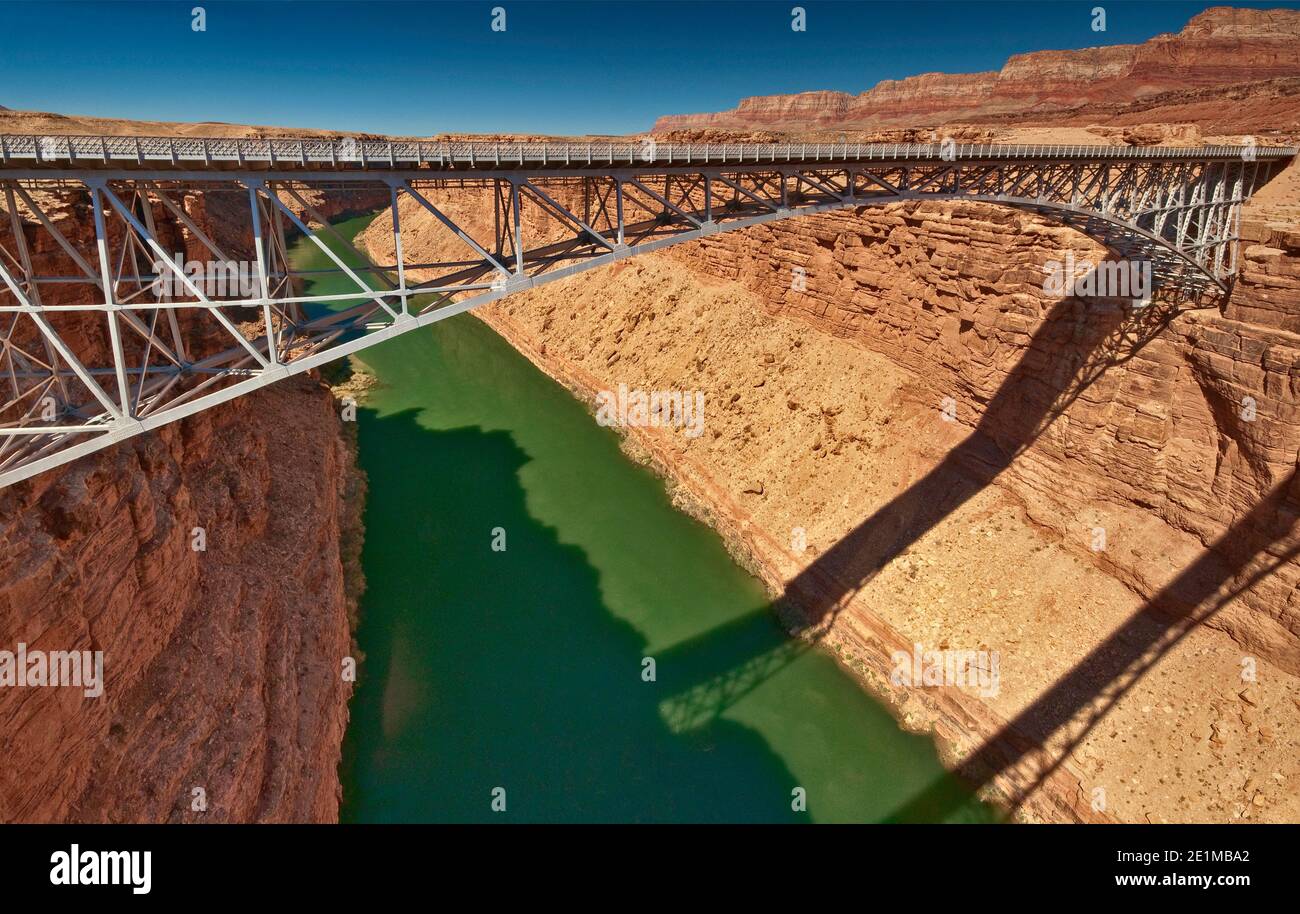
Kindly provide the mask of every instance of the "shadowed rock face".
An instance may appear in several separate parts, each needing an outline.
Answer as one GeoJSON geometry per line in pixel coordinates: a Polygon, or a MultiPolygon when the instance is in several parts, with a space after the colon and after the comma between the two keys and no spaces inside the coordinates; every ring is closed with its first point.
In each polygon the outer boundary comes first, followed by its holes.
{"type": "Polygon", "coordinates": [[[984,118],[1029,123],[1064,112],[1088,108],[1092,115],[1120,113],[1124,107],[1170,93],[1169,104],[1184,94],[1193,98],[1197,89],[1285,79],[1300,74],[1300,11],[1233,9],[1224,7],[1209,10],[1193,18],[1179,34],[1158,36],[1139,45],[1117,45],[1077,50],[1036,52],[1012,56],[1000,70],[970,74],[929,73],[900,80],[887,80],[858,95],[834,91],[812,91],[793,95],[747,97],[732,111],[659,117],[654,132],[682,129],[788,129],[902,126],[984,118]]]}

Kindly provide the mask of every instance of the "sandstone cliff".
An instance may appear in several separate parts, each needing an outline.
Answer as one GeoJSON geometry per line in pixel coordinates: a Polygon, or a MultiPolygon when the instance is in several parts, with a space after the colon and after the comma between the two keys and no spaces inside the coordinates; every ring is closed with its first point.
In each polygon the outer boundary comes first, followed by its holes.
{"type": "MultiPolygon", "coordinates": [[[[336,821],[339,801],[338,765],[352,683],[343,678],[343,659],[353,654],[351,632],[357,594],[362,481],[330,391],[317,380],[301,376],[0,491],[0,649],[103,650],[104,696],[89,699],[73,688],[8,688],[0,690],[0,753],[8,760],[0,779],[0,821],[336,821]]],[[[244,197],[238,194],[187,197],[180,203],[231,258],[253,257],[244,197]]],[[[76,244],[94,247],[88,201],[74,196],[40,198],[57,227],[76,244]]],[[[64,253],[29,213],[18,213],[39,275],[65,275],[76,271],[64,253]]],[[[63,315],[55,319],[68,344],[85,357],[107,345],[97,314],[63,315]]],[[[169,249],[204,261],[212,256],[158,204],[154,209],[160,240],[169,249]]],[[[363,195],[315,196],[326,218],[374,204],[363,195]]],[[[45,286],[46,304],[68,303],[88,294],[86,286],[45,286]]],[[[0,211],[0,246],[12,251],[9,214],[0,211]]],[[[193,353],[215,343],[198,331],[188,338],[193,353]]],[[[109,223],[115,250],[122,224],[109,223]]],[[[21,327],[10,339],[25,343],[21,327]]]]}
{"type": "MultiPolygon", "coordinates": [[[[1029,819],[1295,820],[1300,814],[1297,573],[1294,525],[1299,278],[1293,194],[1245,225],[1244,275],[1225,314],[1150,312],[1137,321],[1103,303],[1055,302],[1042,293],[1043,262],[1068,250],[1098,260],[1096,246],[1036,218],[976,204],[917,205],[799,219],[726,235],[519,295],[481,313],[538,364],[585,395],[616,386],[701,389],[708,401],[705,437],[637,429],[629,444],[672,479],[680,504],[708,518],[773,591],[803,609],[802,634],[822,640],[913,728],[932,731],[954,766],[997,750],[1007,761],[989,787],[1010,796],[1062,761],[1018,810],[1029,819]],[[890,651],[915,645],[1002,651],[1003,691],[990,699],[959,689],[898,689],[888,681],[890,651]],[[1209,607],[1207,622],[1165,645],[1179,615],[1209,607]],[[1139,677],[1115,660],[1159,654],[1139,677]],[[796,293],[789,278],[798,265],[809,281],[796,293]]],[[[348,610],[336,556],[347,531],[339,437],[322,390],[298,380],[0,494],[5,567],[0,574],[0,631],[36,644],[67,641],[106,649],[111,697],[96,702],[56,691],[0,694],[0,736],[21,733],[26,754],[0,784],[0,818],[189,818],[193,787],[206,790],[210,819],[330,819],[347,688],[337,678],[348,610]],[[188,549],[194,526],[211,532],[206,553],[188,549]]],[[[916,76],[852,97],[827,92],[745,102],[745,118],[705,116],[700,127],[734,129],[896,127],[891,111],[925,125],[979,118],[965,129],[1001,139],[1009,124],[1096,124],[1110,142],[1197,141],[1202,134],[1287,127],[1297,112],[1295,14],[1214,10],[1145,45],[1015,57],[998,74],[916,76]],[[1161,112],[1178,112],[1173,127],[1149,124],[1161,112]]],[[[409,200],[402,213],[409,260],[466,253],[409,200]]],[[[491,206],[428,191],[463,226],[491,206]]],[[[207,227],[229,222],[216,197],[189,205],[207,227]]],[[[391,257],[391,235],[381,219],[365,243],[391,257]]]]}
{"type": "Polygon", "coordinates": [[[71,689],[6,689],[0,692],[0,749],[7,761],[0,776],[0,821],[335,821],[339,802],[338,764],[351,685],[341,678],[341,659],[353,653],[341,552],[360,533],[350,495],[353,456],[340,431],[332,397],[318,382],[298,378],[0,491],[0,644],[11,650],[19,641],[44,650],[103,650],[105,694],[92,700],[71,689]],[[195,790],[202,789],[207,810],[194,810],[195,790]],[[204,552],[192,549],[198,528],[206,540],[204,552]]]}
{"type": "Polygon", "coordinates": [[[1176,35],[1161,35],[1139,45],[1115,45],[1075,50],[1037,52],[1012,56],[999,71],[969,74],[932,73],[882,82],[858,95],[834,91],[813,91],[793,95],[748,97],[730,112],[661,116],[653,127],[656,134],[685,129],[855,130],[908,125],[935,125],[974,120],[1020,124],[1117,123],[1139,111],[1145,121],[1197,120],[1216,133],[1242,132],[1243,127],[1293,129],[1300,114],[1300,95],[1295,84],[1300,68],[1300,11],[1217,8],[1198,14],[1176,35]],[[1221,90],[1231,85],[1244,97],[1229,101],[1221,90]]]}

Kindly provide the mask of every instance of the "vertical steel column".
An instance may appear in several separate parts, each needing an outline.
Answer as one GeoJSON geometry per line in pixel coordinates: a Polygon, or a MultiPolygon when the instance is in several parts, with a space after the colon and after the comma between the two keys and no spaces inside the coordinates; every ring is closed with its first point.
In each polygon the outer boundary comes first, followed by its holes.
{"type": "Polygon", "coordinates": [[[257,192],[260,182],[250,181],[247,185],[247,189],[257,263],[259,288],[263,313],[269,358],[272,365],[279,364],[278,348],[279,342],[275,329],[270,301],[270,292],[267,257],[262,232],[262,216],[257,192]]]}
{"type": "MultiPolygon", "coordinates": [[[[30,259],[30,252],[18,213],[12,184],[5,183],[5,198],[10,217],[10,223],[19,257],[19,263],[27,283],[27,293],[29,302],[38,309],[43,306],[35,272],[30,259]]],[[[66,383],[60,376],[58,356],[50,341],[42,334],[43,347],[50,362],[52,376],[60,391],[65,405],[69,403],[68,393],[66,383]]]]}
{"type": "Polygon", "coordinates": [[[514,224],[514,240],[516,263],[516,275],[524,276],[524,253],[522,243],[522,233],[520,217],[520,193],[518,179],[511,178],[511,205],[514,224]]]}
{"type": "MultiPolygon", "coordinates": [[[[279,208],[271,207],[269,211],[274,240],[279,253],[280,264],[284,274],[282,287],[288,294],[282,297],[292,298],[296,295],[293,286],[293,270],[289,258],[289,249],[279,208]]],[[[295,327],[303,321],[302,305],[298,302],[291,302],[282,306],[282,315],[295,327]]],[[[267,185],[270,192],[275,193],[274,184],[267,185]]]]}
{"type": "MultiPolygon", "coordinates": [[[[164,308],[172,337],[175,354],[182,361],[188,360],[184,340],[174,308],[164,308]]],[[[145,225],[152,236],[157,237],[156,225],[154,220],[152,207],[148,195],[148,185],[146,184],[143,193],[144,202],[143,213],[145,225]]],[[[170,300],[170,295],[159,292],[158,299],[160,304],[170,300]]],[[[161,200],[166,200],[159,190],[161,200]]],[[[201,236],[201,240],[205,240],[206,236],[201,236]]]]}
{"type": "Polygon", "coordinates": [[[406,282],[406,256],[402,251],[402,218],[398,214],[398,187],[389,184],[389,204],[393,211],[393,250],[398,268],[398,290],[402,295],[402,317],[408,317],[411,313],[411,307],[408,303],[408,296],[406,282]]]}
{"type": "Polygon", "coordinates": [[[390,200],[395,256],[401,303],[401,312],[403,316],[409,316],[408,294],[404,266],[404,258],[398,204],[397,185],[390,183],[390,200]]]}
{"type": "Polygon", "coordinates": [[[125,417],[134,418],[125,371],[125,356],[121,341],[117,312],[119,307],[115,302],[111,265],[108,248],[108,239],[103,212],[104,201],[101,195],[101,184],[95,183],[89,185],[91,191],[93,216],[96,239],[109,331],[121,411],[125,417]]]}
{"type": "Polygon", "coordinates": [[[620,247],[625,246],[625,223],[624,216],[623,183],[620,178],[615,177],[616,214],[617,222],[617,243],[620,247]]]}
{"type": "Polygon", "coordinates": [[[500,180],[494,177],[492,187],[494,210],[494,248],[493,253],[498,260],[502,259],[504,244],[501,221],[502,214],[500,180]]]}

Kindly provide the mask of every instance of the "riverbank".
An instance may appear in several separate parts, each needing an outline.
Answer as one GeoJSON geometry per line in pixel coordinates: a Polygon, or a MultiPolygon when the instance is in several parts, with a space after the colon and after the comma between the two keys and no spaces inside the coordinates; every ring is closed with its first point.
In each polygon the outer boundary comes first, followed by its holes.
{"type": "MultiPolygon", "coordinates": [[[[975,753],[1004,769],[992,789],[1006,795],[1048,773],[1017,811],[1031,821],[1287,821],[1300,814],[1300,798],[1286,788],[1300,776],[1295,678],[1232,639],[1249,636],[1285,656],[1285,642],[1269,638],[1248,592],[1208,626],[1195,626],[1138,677],[1110,668],[1108,658],[1146,655],[1165,635],[1164,621],[1149,612],[1151,595],[1182,570],[1214,559],[1203,544],[1169,526],[1189,517],[1156,513],[1143,501],[1162,489],[1161,461],[1186,462],[1208,431],[1191,380],[1161,387],[1179,347],[1195,346],[1199,325],[1189,319],[1134,358],[1113,365],[1043,434],[1030,427],[1044,391],[1061,382],[1049,366],[1078,357],[1080,326],[1039,300],[1042,252],[1062,247],[1095,259],[1096,247],[1067,230],[975,205],[828,215],[736,234],[621,263],[513,296],[475,312],[590,406],[596,390],[698,390],[707,401],[705,432],[699,439],[665,429],[634,429],[629,437],[674,484],[674,500],[719,529],[733,554],[776,594],[798,585],[792,600],[827,622],[823,639],[866,686],[889,703],[904,726],[933,734],[950,768],[966,764],[975,753]],[[992,697],[971,689],[893,687],[891,653],[923,649],[999,653],[1002,688],[992,697]],[[1153,409],[1177,422],[1167,456],[1152,462],[1150,432],[1136,423],[1153,409]],[[1141,486],[1134,496],[1091,466],[1094,452],[1131,468],[1141,486]],[[791,264],[805,267],[807,292],[787,291],[791,264]],[[1099,526],[1110,535],[1101,552],[1088,544],[1099,526]],[[1006,468],[992,482],[978,473],[980,465],[1006,468]],[[1253,683],[1242,680],[1246,661],[1259,671],[1253,683]],[[1009,465],[1004,450],[1031,444],[1009,465]],[[945,393],[957,413],[946,422],[945,393]],[[794,549],[796,528],[807,548],[794,549]]],[[[424,259],[451,259],[455,241],[414,206],[401,213],[407,250],[424,259]]],[[[380,227],[364,236],[379,256],[391,256],[391,235],[380,227]]],[[[472,223],[468,202],[452,194],[434,200],[472,223]]],[[[1282,572],[1262,586],[1285,585],[1282,572]]]]}
{"type": "MultiPolygon", "coordinates": [[[[982,703],[956,688],[913,689],[893,683],[894,651],[911,652],[914,645],[873,613],[860,613],[849,626],[832,622],[809,626],[806,603],[784,587],[803,568],[798,556],[773,531],[766,529],[702,467],[682,457],[675,433],[642,426],[616,427],[628,456],[648,467],[667,483],[674,506],[718,531],[731,557],[763,582],[789,635],[820,646],[888,709],[902,730],[931,737],[945,766],[955,771],[980,735],[997,733],[1005,724],[982,703]]],[[[512,315],[514,309],[498,303],[471,312],[549,376],[567,388],[595,414],[597,394],[612,384],[558,353],[512,315]]],[[[1007,800],[1007,778],[998,778],[980,793],[982,798],[1025,822],[1112,822],[1102,811],[1089,808],[1080,780],[1065,773],[1056,775],[1016,810],[1007,800]]],[[[768,485],[755,480],[749,494],[761,495],[768,485]]]]}
{"type": "Polygon", "coordinates": [[[344,821],[493,821],[492,793],[499,786],[509,795],[504,817],[513,821],[760,822],[987,821],[995,816],[943,770],[929,739],[906,733],[827,653],[785,635],[760,582],[735,563],[717,534],[670,502],[663,481],[622,453],[618,436],[594,423],[587,408],[480,321],[465,315],[367,350],[359,370],[373,375],[358,413],[362,463],[371,477],[363,558],[368,580],[357,641],[367,657],[352,706],[344,769],[344,821]]]}
{"type": "MultiPolygon", "coordinates": [[[[951,494],[923,484],[967,433],[958,425],[940,422],[923,384],[882,356],[772,312],[742,286],[686,269],[671,257],[651,256],[512,297],[475,312],[535,363],[593,405],[595,392],[618,387],[703,390],[707,405],[704,437],[693,440],[669,429],[627,429],[627,439],[674,484],[674,501],[719,529],[732,552],[777,595],[796,579],[806,588],[794,598],[804,605],[824,605],[828,597],[806,591],[822,582],[830,595],[844,592],[835,578],[838,543],[865,517],[879,525],[859,547],[866,555],[882,547],[870,537],[897,538],[951,494]],[[909,513],[897,511],[900,495],[916,491],[926,501],[909,513]],[[797,554],[788,539],[793,528],[803,527],[809,548],[797,554]]],[[[1142,611],[1143,599],[1101,567],[1083,561],[1049,529],[1035,522],[1012,490],[993,484],[951,507],[833,612],[822,641],[911,730],[932,734],[947,765],[955,768],[1062,679],[1076,663],[1142,611]],[[896,687],[890,681],[892,651],[918,644],[941,649],[992,648],[1002,653],[1002,689],[992,698],[965,689],[896,687]]],[[[1087,727],[1083,713],[1033,752],[1014,736],[1004,751],[1020,763],[993,781],[993,799],[1064,759],[1017,811],[1027,821],[1286,821],[1295,814],[1296,797],[1286,789],[1298,774],[1289,744],[1296,711],[1292,677],[1261,662],[1258,682],[1241,682],[1242,649],[1221,632],[1198,626],[1106,711],[1103,727],[1087,727]]],[[[1147,633],[1129,624],[1126,635],[1140,641],[1147,633]]]]}

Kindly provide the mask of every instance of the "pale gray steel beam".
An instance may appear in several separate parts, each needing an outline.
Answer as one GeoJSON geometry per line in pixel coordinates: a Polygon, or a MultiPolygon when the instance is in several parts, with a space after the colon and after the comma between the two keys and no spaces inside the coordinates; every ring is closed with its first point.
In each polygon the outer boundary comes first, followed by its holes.
{"type": "Polygon", "coordinates": [[[502,208],[500,180],[494,178],[492,184],[492,190],[494,214],[494,232],[493,239],[494,255],[499,258],[503,256],[504,243],[502,231],[502,208]]]}
{"type": "Polygon", "coordinates": [[[514,245],[511,214],[510,209],[509,181],[493,177],[492,184],[496,201],[497,223],[494,244],[494,254],[503,264],[513,259],[514,245]]]}
{"type": "Polygon", "coordinates": [[[28,300],[17,283],[2,262],[0,262],[0,276],[15,297],[24,307],[24,313],[29,315],[38,328],[93,396],[114,419],[124,419],[123,413],[116,404],[92,377],[90,373],[46,320],[44,314],[28,300]]]}
{"type": "MultiPolygon", "coordinates": [[[[703,222],[670,202],[666,197],[660,195],[637,179],[633,179],[629,182],[663,205],[667,209],[697,226],[702,226],[703,222]]],[[[634,202],[640,202],[632,198],[634,202]]],[[[643,208],[649,209],[642,204],[643,208]]]]}
{"type": "Polygon", "coordinates": [[[780,207],[770,201],[760,197],[724,176],[719,174],[716,179],[732,188],[738,194],[742,194],[752,199],[761,205],[770,208],[776,213],[788,208],[787,202],[784,198],[786,189],[786,182],[782,180],[782,187],[783,199],[780,207]]]}
{"type": "Polygon", "coordinates": [[[267,345],[268,360],[273,366],[279,362],[279,339],[274,325],[270,299],[271,293],[268,275],[268,260],[262,230],[262,214],[257,187],[250,183],[247,187],[247,196],[252,227],[258,275],[258,281],[267,345]]]}
{"type": "Polygon", "coordinates": [[[92,209],[98,255],[102,279],[102,289],[108,309],[107,320],[119,396],[119,402],[122,414],[128,417],[133,416],[125,373],[125,360],[114,305],[116,296],[112,278],[106,227],[103,215],[102,186],[91,185],[92,209]]]}
{"type": "Polygon", "coordinates": [[[156,182],[148,181],[143,184],[159,197],[164,206],[221,261],[229,261],[233,260],[201,229],[183,209],[171,200],[163,189],[156,182]]]}
{"type": "Polygon", "coordinates": [[[842,194],[803,173],[799,172],[796,175],[797,179],[834,198],[842,200],[847,200],[847,194],[842,194]]]}
{"type": "MultiPolygon", "coordinates": [[[[303,199],[292,184],[286,184],[283,189],[288,193],[302,206],[309,216],[322,226],[336,240],[360,259],[374,267],[376,266],[366,254],[358,249],[351,241],[338,232],[331,222],[314,207],[303,199]]],[[[392,290],[398,286],[381,270],[376,269],[372,272],[392,290]]]]}
{"type": "MultiPolygon", "coordinates": [[[[757,193],[771,189],[775,184],[779,190],[796,171],[781,169],[775,172],[756,169],[750,169],[736,175],[737,181],[747,177],[754,182],[753,192],[757,193]]],[[[796,179],[796,189],[799,181],[796,179]]]]}
{"type": "Polygon", "coordinates": [[[519,182],[511,179],[511,203],[514,225],[513,230],[516,264],[516,276],[523,276],[525,272],[524,250],[522,244],[522,233],[520,213],[521,207],[519,182]]]}
{"type": "Polygon", "coordinates": [[[662,199],[649,188],[636,182],[636,179],[631,179],[625,183],[630,184],[644,192],[653,200],[659,202],[662,208],[657,209],[644,200],[640,199],[636,194],[630,193],[626,196],[627,201],[651,216],[655,222],[660,224],[664,223],[670,212],[669,208],[663,204],[662,199]]]}
{"type": "Polygon", "coordinates": [[[615,187],[612,179],[607,186],[603,183],[603,178],[590,179],[595,189],[595,197],[597,209],[596,217],[587,221],[601,224],[617,232],[617,216],[610,213],[610,202],[615,193],[615,187]]]}
{"type": "MultiPolygon", "coordinates": [[[[948,165],[925,173],[915,180],[909,179],[908,190],[915,192],[925,192],[927,187],[939,179],[953,172],[960,166],[954,165],[948,165]]],[[[941,192],[943,185],[935,184],[936,192],[941,192]]]]}
{"type": "MultiPolygon", "coordinates": [[[[26,158],[45,163],[58,158],[74,159],[71,151],[90,142],[107,166],[119,159],[137,165],[147,160],[164,161],[175,166],[180,160],[202,160],[206,167],[218,160],[252,168],[255,162],[277,163],[277,145],[281,157],[297,156],[300,166],[327,170],[338,165],[342,140],[217,140],[104,137],[0,137],[0,156],[5,164],[26,158]],[[39,151],[46,141],[53,146],[53,154],[42,158],[39,151]]],[[[903,156],[919,159],[937,159],[938,148],[931,144],[855,144],[851,157],[847,143],[840,148],[840,155],[824,155],[820,144],[808,156],[807,148],[784,144],[722,146],[717,157],[712,146],[696,147],[661,143],[660,152],[647,164],[655,166],[685,161],[689,164],[747,164],[774,162],[874,159],[903,156]]],[[[1104,157],[1113,160],[1189,157],[1227,158],[1240,156],[1242,147],[1212,147],[1199,149],[1074,146],[965,146],[955,147],[956,158],[1007,159],[1021,157],[1053,159],[1104,157]]],[[[360,160],[365,168],[397,167],[399,162],[426,168],[487,168],[489,158],[482,144],[429,144],[421,142],[362,141],[360,160]],[[437,149],[437,157],[423,154],[426,147],[437,149]]],[[[610,167],[624,160],[630,163],[636,158],[636,146],[608,144],[562,145],[565,163],[585,157],[587,165],[602,163],[598,150],[608,150],[603,162],[610,167]]],[[[511,149],[519,166],[547,167],[560,158],[549,154],[550,144],[511,144],[504,157],[508,161],[511,149]]],[[[490,158],[495,168],[504,158],[497,143],[490,158]]],[[[1268,147],[1258,148],[1263,155],[1277,155],[1268,147]]]]}
{"type": "MultiPolygon", "coordinates": [[[[156,181],[209,182],[236,179],[245,174],[255,175],[265,181],[333,182],[346,183],[357,182],[374,183],[379,179],[374,171],[341,171],[325,173],[310,173],[276,170],[260,172],[182,171],[99,171],[84,169],[41,170],[40,169],[0,169],[0,178],[29,181],[45,181],[60,179],[83,181],[89,178],[102,178],[107,181],[146,179],[156,181]]],[[[498,172],[434,172],[411,169],[398,169],[387,174],[412,182],[443,181],[484,181],[513,178],[521,181],[526,178],[542,179],[590,176],[589,170],[555,166],[543,171],[514,169],[498,172]]],[[[600,172],[603,177],[622,177],[670,172],[674,174],[696,174],[745,173],[767,163],[751,163],[747,165],[711,165],[704,168],[679,164],[653,167],[619,167],[600,172]]],[[[1006,159],[999,164],[1019,166],[1035,163],[1028,159],[1006,159]]],[[[939,163],[899,160],[892,163],[893,167],[939,163]]],[[[890,167],[891,163],[880,163],[866,163],[878,167],[890,167]]],[[[997,165],[997,160],[981,161],[980,164],[997,165]]],[[[1188,164],[1198,164],[1200,160],[1191,160],[1188,164]]],[[[787,163],[793,167],[801,163],[787,163]]]]}
{"type": "Polygon", "coordinates": [[[88,262],[48,217],[43,210],[20,184],[14,183],[12,185],[22,200],[35,214],[42,225],[87,277],[90,283],[97,286],[102,286],[102,280],[88,262]]]}
{"type": "MultiPolygon", "coordinates": [[[[19,264],[26,277],[30,303],[37,309],[43,308],[41,295],[32,265],[25,233],[18,215],[13,185],[6,182],[5,187],[6,204],[10,215],[11,232],[14,236],[19,258],[19,264]]],[[[57,354],[48,339],[42,333],[42,343],[50,363],[50,368],[56,379],[65,406],[69,405],[67,386],[58,371],[57,354]]]]}
{"type": "MultiPolygon", "coordinates": [[[[296,228],[306,236],[358,286],[359,290],[357,297],[365,297],[380,305],[394,319],[398,319],[398,313],[388,306],[379,293],[368,285],[340,258],[304,223],[273,193],[267,193],[267,199],[294,224],[296,228]]],[[[260,187],[262,182],[256,182],[260,187]]]]}
{"type": "MultiPolygon", "coordinates": [[[[390,207],[396,266],[398,278],[402,315],[409,315],[409,308],[408,293],[405,272],[403,248],[399,212],[398,187],[397,183],[389,183],[390,207]]],[[[494,201],[496,196],[494,191],[494,201]]]]}
{"type": "MultiPolygon", "coordinates": [[[[155,299],[152,303],[152,326],[147,326],[131,312],[120,312],[119,315],[129,328],[135,330],[145,341],[140,360],[141,364],[140,377],[133,396],[131,412],[136,415],[142,407],[147,385],[151,380],[149,369],[150,361],[155,349],[175,365],[177,361],[157,336],[158,304],[155,299]]],[[[122,246],[115,289],[115,300],[120,302],[146,294],[149,290],[140,275],[138,254],[148,255],[131,232],[125,232],[122,246]],[[126,268],[129,259],[131,280],[137,288],[136,292],[126,298],[119,296],[118,291],[125,284],[126,268]]],[[[141,189],[138,182],[132,186],[131,205],[133,209],[142,202],[141,189]]],[[[147,220],[152,217],[152,206],[146,195],[143,199],[142,211],[147,220]]]]}
{"type": "Polygon", "coordinates": [[[617,239],[617,243],[620,248],[625,246],[625,221],[624,210],[623,181],[618,178],[614,178],[616,201],[617,239]]]}
{"type": "MultiPolygon", "coordinates": [[[[289,254],[289,249],[285,234],[283,220],[279,209],[272,207],[270,211],[275,246],[283,273],[279,283],[277,299],[283,318],[295,326],[303,321],[302,309],[299,303],[286,300],[285,291],[293,293],[293,278],[295,274],[289,254]]],[[[276,186],[269,181],[266,186],[271,193],[278,193],[276,186]]]]}
{"type": "Polygon", "coordinates": [[[528,189],[561,216],[571,221],[574,225],[587,233],[603,245],[611,250],[616,246],[602,234],[560,204],[539,188],[525,180],[522,185],[528,189]]]}
{"type": "MultiPolygon", "coordinates": [[[[187,349],[184,342],[184,338],[179,326],[175,309],[168,307],[163,309],[166,313],[174,349],[172,356],[174,361],[179,365],[185,362],[187,349]]],[[[148,199],[149,186],[145,184],[145,204],[144,209],[145,225],[151,235],[158,236],[152,209],[148,199]]],[[[171,296],[160,290],[158,294],[159,304],[165,303],[171,296]]],[[[166,207],[172,203],[160,191],[155,191],[166,207]]],[[[187,216],[173,207],[173,212],[184,216],[183,222],[192,225],[187,216]]],[[[129,315],[129,319],[134,320],[134,315],[124,310],[123,315],[129,315]]],[[[232,258],[219,255],[221,260],[228,261],[232,258]]],[[[201,239],[206,237],[200,232],[195,232],[201,239]]],[[[209,248],[215,252],[216,248],[209,248]]]]}
{"type": "MultiPolygon", "coordinates": [[[[103,288],[103,279],[97,276],[89,264],[46,215],[43,208],[36,203],[20,185],[16,189],[26,204],[50,234],[70,256],[87,277],[91,284],[103,288]]],[[[56,338],[58,333],[42,318],[37,322],[47,342],[55,345],[60,353],[67,351],[61,340],[56,338]]],[[[97,385],[91,385],[91,393],[98,395],[103,393],[97,385]]],[[[55,310],[47,306],[44,311],[55,310]]],[[[85,372],[83,368],[82,376],[83,382],[85,372]]],[[[135,319],[130,316],[128,323],[135,319]]],[[[100,395],[95,399],[103,399],[100,395]]],[[[108,305],[103,310],[108,311],[108,305]]]]}
{"type": "Polygon", "coordinates": [[[901,193],[900,187],[889,183],[883,177],[879,177],[870,170],[865,169],[859,172],[860,176],[894,195],[901,193]]]}

